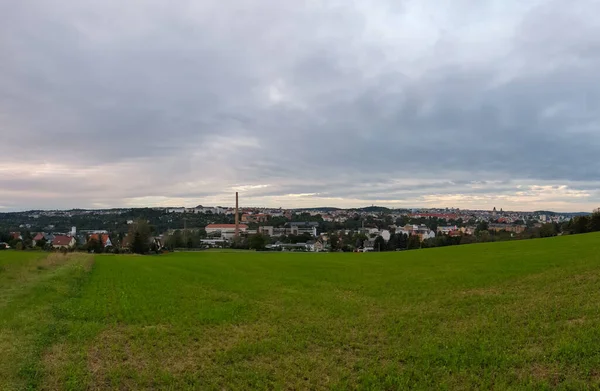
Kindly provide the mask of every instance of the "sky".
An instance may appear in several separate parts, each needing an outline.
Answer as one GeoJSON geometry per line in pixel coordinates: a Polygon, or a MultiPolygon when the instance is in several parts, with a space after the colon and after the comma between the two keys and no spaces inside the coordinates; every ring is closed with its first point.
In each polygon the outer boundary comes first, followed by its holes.
{"type": "Polygon", "coordinates": [[[231,0],[227,1],[87,0],[0,0],[0,211],[36,209],[162,206],[233,205],[236,190],[243,206],[290,207],[339,206],[452,207],[476,209],[590,211],[600,205],[600,20],[600,2],[593,0],[415,0],[333,1],[231,0]]]}

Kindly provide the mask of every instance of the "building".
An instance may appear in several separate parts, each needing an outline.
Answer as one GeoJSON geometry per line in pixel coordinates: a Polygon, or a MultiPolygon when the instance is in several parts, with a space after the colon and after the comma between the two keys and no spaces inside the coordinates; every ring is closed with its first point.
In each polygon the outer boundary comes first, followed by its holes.
{"type": "Polygon", "coordinates": [[[89,236],[89,240],[93,240],[100,241],[99,237],[101,237],[101,241],[104,248],[111,246],[113,246],[113,245],[110,238],[108,234],[93,234],[89,236]]]}
{"type": "MultiPolygon", "coordinates": [[[[210,236],[219,233],[222,240],[223,239],[231,239],[235,237],[236,225],[234,224],[210,224],[205,227],[206,233],[210,236]]],[[[248,226],[244,224],[239,224],[239,230],[240,234],[247,234],[248,226]]]]}
{"type": "Polygon", "coordinates": [[[318,241],[311,240],[306,243],[307,249],[312,252],[321,252],[325,250],[325,247],[322,241],[320,240],[316,240],[318,241]]]}
{"type": "Polygon", "coordinates": [[[447,235],[454,231],[457,231],[458,229],[459,228],[455,225],[453,226],[441,226],[437,228],[437,232],[442,234],[447,235]]]}
{"type": "Polygon", "coordinates": [[[317,232],[318,222],[291,222],[286,225],[289,227],[289,234],[296,235],[301,235],[307,233],[313,237],[317,237],[317,232]]]}
{"type": "Polygon", "coordinates": [[[421,241],[435,238],[436,236],[435,232],[433,230],[429,230],[428,232],[419,233],[418,235],[419,235],[421,241]]]}
{"type": "Polygon", "coordinates": [[[287,243],[279,243],[279,242],[274,245],[270,247],[273,248],[279,248],[283,251],[308,251],[310,250],[310,246],[305,243],[293,243],[295,244],[287,243]]]}
{"type": "Polygon", "coordinates": [[[241,217],[241,222],[246,223],[262,223],[267,221],[268,219],[268,215],[263,213],[253,214],[248,213],[244,213],[241,217]]]}
{"type": "Polygon", "coordinates": [[[505,231],[515,233],[521,233],[525,231],[526,227],[525,225],[520,225],[500,224],[489,224],[488,229],[490,231],[498,232],[499,231],[505,231]]]}
{"type": "Polygon", "coordinates": [[[275,228],[272,226],[259,226],[258,228],[258,232],[262,234],[270,236],[274,236],[274,232],[275,228]]]}
{"type": "Polygon", "coordinates": [[[74,237],[63,235],[57,235],[52,242],[52,247],[56,249],[65,248],[73,248],[76,244],[76,240],[74,237]]]}

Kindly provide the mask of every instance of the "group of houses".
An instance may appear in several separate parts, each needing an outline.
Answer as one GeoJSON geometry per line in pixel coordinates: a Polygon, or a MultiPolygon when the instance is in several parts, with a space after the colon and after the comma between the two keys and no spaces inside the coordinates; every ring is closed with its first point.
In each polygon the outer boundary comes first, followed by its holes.
{"type": "MultiPolygon", "coordinates": [[[[109,248],[115,246],[108,232],[104,230],[96,230],[86,231],[78,233],[76,227],[72,227],[71,231],[67,233],[54,233],[38,232],[33,235],[31,245],[34,247],[39,246],[42,244],[53,249],[72,249],[78,246],[82,246],[93,241],[95,241],[101,244],[103,248],[109,248]]],[[[10,234],[13,240],[17,241],[21,241],[24,239],[22,234],[19,232],[11,232],[10,234]]],[[[120,246],[127,245],[127,237],[124,237],[120,246]]]]}

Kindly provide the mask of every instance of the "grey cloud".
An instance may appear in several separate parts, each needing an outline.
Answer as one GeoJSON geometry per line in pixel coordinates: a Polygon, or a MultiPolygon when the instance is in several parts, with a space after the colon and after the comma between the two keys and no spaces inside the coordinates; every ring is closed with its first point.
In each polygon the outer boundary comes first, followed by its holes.
{"type": "Polygon", "coordinates": [[[107,170],[83,185],[77,177],[8,179],[0,177],[0,204],[18,208],[41,206],[34,195],[59,182],[53,192],[63,195],[65,208],[80,197],[75,206],[90,205],[96,199],[115,206],[134,198],[155,197],[198,203],[221,196],[238,184],[271,185],[246,194],[269,203],[269,197],[311,193],[324,197],[372,200],[419,200],[424,196],[450,194],[512,194],[515,183],[569,183],[572,189],[590,189],[586,204],[600,201],[595,190],[600,186],[599,133],[600,119],[600,24],[593,16],[600,12],[597,2],[586,0],[568,7],[555,0],[539,0],[534,6],[521,2],[480,1],[410,3],[383,0],[371,4],[289,3],[267,0],[250,3],[240,0],[224,4],[212,1],[172,4],[156,1],[123,4],[113,1],[78,3],[56,0],[49,2],[15,2],[0,5],[0,125],[3,143],[11,147],[0,155],[1,167],[50,163],[76,168],[97,167],[107,170]],[[473,188],[467,185],[472,181],[501,181],[505,184],[473,188]],[[157,179],[173,186],[157,188],[151,184],[157,179]],[[403,184],[388,185],[391,178],[403,184]],[[417,177],[424,183],[409,184],[417,177]]]}

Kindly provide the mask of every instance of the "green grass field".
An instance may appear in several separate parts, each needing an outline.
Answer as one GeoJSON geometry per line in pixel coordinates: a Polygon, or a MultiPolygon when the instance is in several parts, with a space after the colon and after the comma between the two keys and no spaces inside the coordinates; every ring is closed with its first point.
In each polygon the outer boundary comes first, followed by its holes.
{"type": "Polygon", "coordinates": [[[178,253],[160,256],[102,256],[46,254],[0,251],[0,390],[56,389],[231,389],[571,389],[600,388],[600,234],[591,234],[548,239],[461,246],[398,253],[330,254],[260,253],[178,253]]]}

